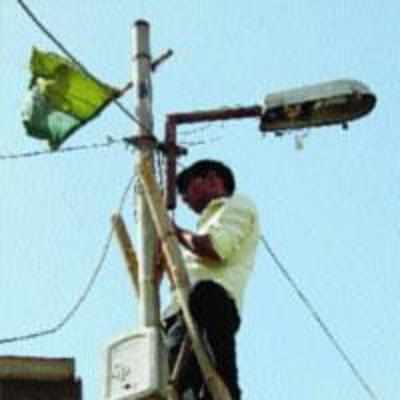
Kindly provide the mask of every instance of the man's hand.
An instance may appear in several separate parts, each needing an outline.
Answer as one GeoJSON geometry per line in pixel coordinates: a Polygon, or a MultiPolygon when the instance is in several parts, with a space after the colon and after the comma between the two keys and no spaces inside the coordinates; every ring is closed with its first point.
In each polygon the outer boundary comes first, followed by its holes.
{"type": "Polygon", "coordinates": [[[209,235],[199,235],[192,232],[184,229],[173,223],[173,226],[175,230],[178,240],[184,247],[195,255],[201,258],[207,258],[213,261],[220,262],[222,261],[222,259],[213,246],[212,242],[209,235]]]}

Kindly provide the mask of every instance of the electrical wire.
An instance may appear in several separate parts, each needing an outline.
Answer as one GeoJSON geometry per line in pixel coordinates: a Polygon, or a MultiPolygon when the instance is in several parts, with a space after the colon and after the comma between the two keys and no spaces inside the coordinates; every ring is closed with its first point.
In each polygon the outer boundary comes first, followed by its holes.
{"type": "Polygon", "coordinates": [[[210,122],[200,127],[199,127],[187,130],[180,132],[181,135],[187,135],[187,136],[199,133],[199,132],[203,132],[207,130],[215,125],[215,122],[210,122]]]}
{"type": "MultiPolygon", "coordinates": [[[[17,2],[28,16],[34,23],[55,45],[63,54],[67,57],[85,74],[90,78],[94,80],[98,79],[69,51],[55,35],[51,33],[49,29],[44,25],[27,5],[21,0],[17,0],[17,2]]],[[[125,115],[133,121],[139,126],[151,135],[152,133],[148,127],[143,125],[117,98],[113,98],[112,101],[125,115]]],[[[121,93],[125,93],[124,89],[121,93]]]]}
{"type": "MultiPolygon", "coordinates": [[[[17,153],[0,154],[0,161],[15,160],[30,158],[41,156],[53,156],[62,153],[66,153],[78,151],[94,150],[98,150],[110,147],[116,144],[122,144],[129,145],[129,137],[126,137],[115,139],[110,136],[108,136],[105,143],[94,143],[63,147],[56,150],[52,150],[48,149],[44,150],[34,150],[25,152],[17,153]]],[[[189,147],[192,147],[210,144],[217,142],[223,139],[222,136],[216,136],[206,140],[192,141],[183,141],[179,144],[189,147]]],[[[165,162],[163,159],[157,159],[159,170],[165,162]]],[[[159,155],[161,158],[161,153],[159,150],[155,149],[159,155]]],[[[159,176],[161,184],[163,178],[159,176]]]]}
{"type": "MultiPolygon", "coordinates": [[[[53,327],[22,335],[0,339],[0,345],[30,340],[54,334],[61,330],[74,316],[87,298],[96,281],[99,274],[102,269],[111,245],[111,243],[114,233],[114,227],[112,224],[111,227],[102,250],[100,258],[84,290],[75,303],[60,321],[53,327]]],[[[126,201],[127,196],[131,188],[134,181],[134,177],[131,177],[121,197],[118,208],[118,213],[121,212],[126,201]]]]}
{"type": "Polygon", "coordinates": [[[18,153],[0,154],[0,161],[20,159],[29,158],[46,155],[56,155],[62,153],[72,152],[76,151],[93,150],[98,150],[104,148],[109,147],[115,144],[127,143],[125,138],[115,139],[111,137],[107,137],[107,141],[104,143],[98,143],[86,144],[74,146],[64,147],[57,150],[49,150],[51,149],[43,150],[33,151],[18,153]]]}
{"type": "Polygon", "coordinates": [[[304,293],[276,255],[264,236],[263,234],[260,239],[269,255],[270,255],[278,269],[289,283],[296,293],[297,295],[328,338],[331,343],[338,352],[364,390],[367,392],[371,399],[378,400],[377,396],[374,392],[371,387],[363,377],[358,369],[344,350],[340,344],[314,307],[311,302],[304,293]]]}
{"type": "Polygon", "coordinates": [[[180,144],[188,147],[192,147],[205,145],[215,143],[220,141],[224,138],[221,136],[217,136],[215,137],[202,140],[194,141],[181,141],[180,144]]]}

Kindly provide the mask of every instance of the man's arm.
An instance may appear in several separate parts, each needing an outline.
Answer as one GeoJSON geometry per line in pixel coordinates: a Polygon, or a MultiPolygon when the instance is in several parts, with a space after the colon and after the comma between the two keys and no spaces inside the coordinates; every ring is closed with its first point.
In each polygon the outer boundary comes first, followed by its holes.
{"type": "Polygon", "coordinates": [[[195,233],[188,230],[183,229],[176,225],[174,225],[176,232],[178,240],[184,247],[197,256],[201,258],[207,258],[220,263],[222,259],[215,249],[209,235],[199,235],[195,233]]]}

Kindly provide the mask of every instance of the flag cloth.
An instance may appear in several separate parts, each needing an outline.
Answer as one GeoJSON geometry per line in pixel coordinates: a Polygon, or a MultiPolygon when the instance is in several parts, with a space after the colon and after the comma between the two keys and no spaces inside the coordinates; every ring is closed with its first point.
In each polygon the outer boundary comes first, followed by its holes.
{"type": "Polygon", "coordinates": [[[55,150],[79,128],[95,117],[115,98],[120,94],[119,90],[111,87],[86,74],[70,61],[53,53],[43,52],[33,47],[30,63],[32,78],[28,93],[24,105],[22,115],[27,134],[39,139],[47,140],[51,149],[55,150]]]}

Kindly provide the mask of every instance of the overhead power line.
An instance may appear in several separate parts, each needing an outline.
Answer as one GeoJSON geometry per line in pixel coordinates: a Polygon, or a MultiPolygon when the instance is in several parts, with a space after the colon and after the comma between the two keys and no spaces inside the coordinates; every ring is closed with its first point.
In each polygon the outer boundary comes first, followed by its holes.
{"type": "MultiPolygon", "coordinates": [[[[78,151],[99,150],[110,147],[116,144],[125,144],[126,146],[130,145],[131,138],[127,137],[116,139],[108,136],[106,142],[102,143],[95,143],[72,146],[63,147],[56,150],[47,149],[43,150],[34,150],[25,152],[17,153],[0,154],[0,161],[15,160],[19,160],[28,158],[32,158],[42,156],[51,156],[58,155],[62,153],[66,153],[78,151]]],[[[213,137],[206,140],[190,141],[182,141],[181,144],[186,146],[191,147],[210,144],[214,143],[222,139],[221,135],[216,137],[213,137]]],[[[160,153],[160,149],[156,149],[157,152],[160,153]]]]}
{"type": "Polygon", "coordinates": [[[308,310],[340,355],[364,390],[368,393],[369,397],[374,400],[378,400],[377,396],[372,389],[353,362],[339,343],[333,334],[314,307],[311,302],[304,293],[276,255],[263,235],[259,237],[265,248],[282,274],[289,283],[308,310]]]}
{"type": "Polygon", "coordinates": [[[78,151],[93,150],[97,150],[109,147],[116,144],[126,143],[126,138],[116,139],[111,138],[113,137],[108,137],[106,142],[102,143],[96,143],[79,145],[60,148],[57,150],[49,150],[51,149],[33,151],[18,153],[0,154],[0,161],[20,159],[29,158],[40,156],[46,156],[55,155],[63,153],[78,151]]]}
{"type": "MultiPolygon", "coordinates": [[[[52,327],[34,332],[22,335],[0,339],[0,345],[1,345],[30,340],[54,334],[61,330],[74,316],[87,298],[91,290],[94,286],[97,278],[104,265],[104,263],[108,254],[114,233],[114,226],[112,225],[108,234],[102,250],[100,258],[87,284],[82,293],[72,307],[58,323],[52,327]]],[[[134,177],[131,177],[121,197],[118,208],[118,212],[120,214],[126,201],[127,196],[134,182],[134,177]]]]}

